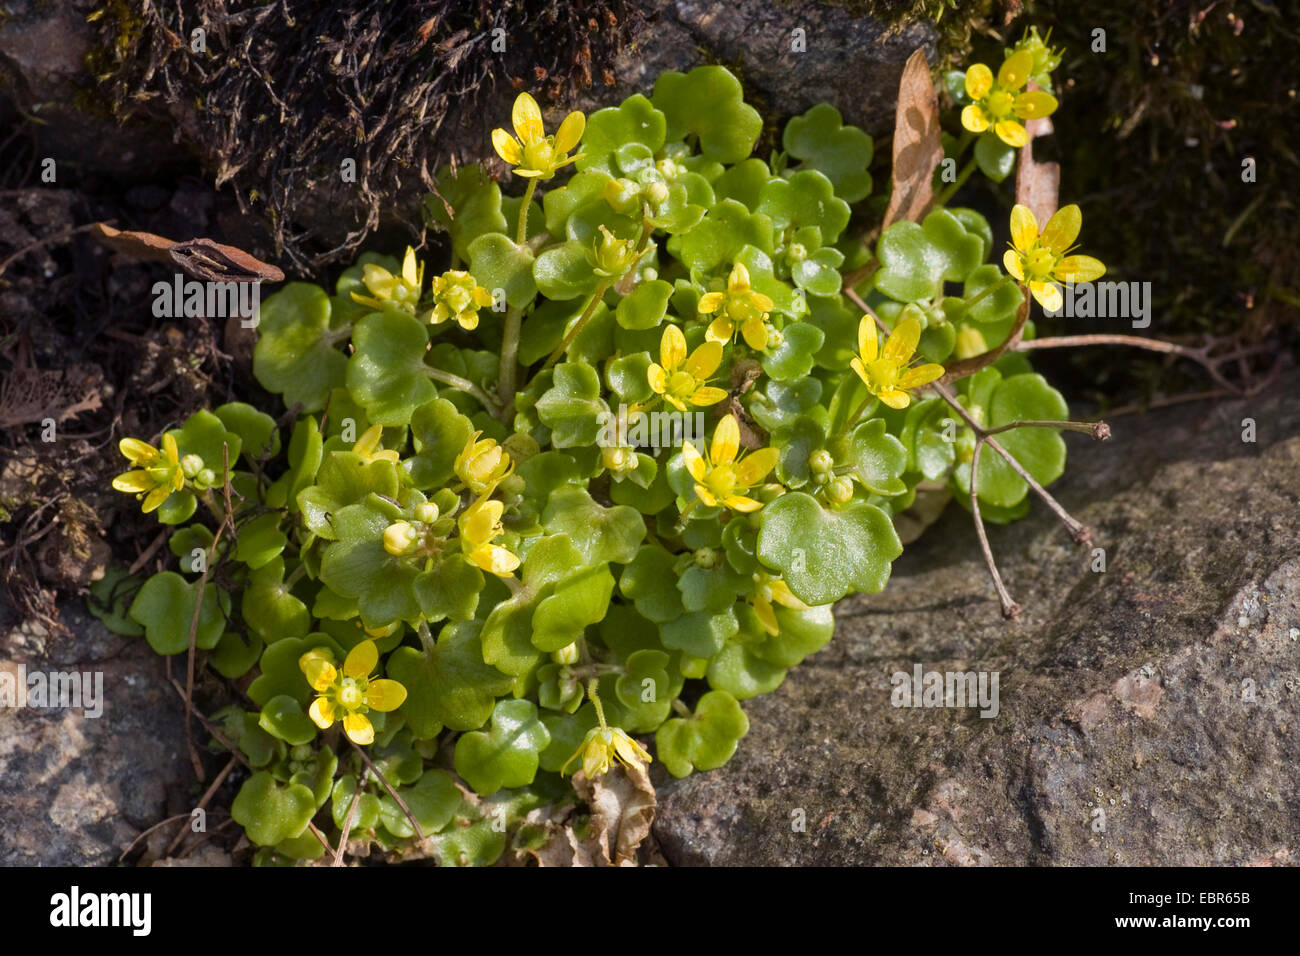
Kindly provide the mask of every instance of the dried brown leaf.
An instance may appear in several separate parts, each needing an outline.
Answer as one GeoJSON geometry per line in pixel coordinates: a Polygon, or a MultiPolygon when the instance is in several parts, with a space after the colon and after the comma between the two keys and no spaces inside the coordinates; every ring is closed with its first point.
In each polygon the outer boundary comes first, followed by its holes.
{"type": "Polygon", "coordinates": [[[94,411],[101,407],[100,386],[103,376],[98,366],[86,364],[62,369],[43,370],[34,368],[17,367],[8,374],[0,385],[0,428],[9,428],[42,421],[48,417],[59,421],[86,411],[94,411]]]}
{"type": "Polygon", "coordinates": [[[657,807],[655,792],[645,767],[638,765],[631,769],[618,766],[591,782],[580,772],[573,777],[574,788],[591,810],[590,839],[581,843],[571,837],[575,854],[575,865],[593,865],[578,861],[590,857],[600,866],[636,866],[636,850],[649,833],[657,807]]]}
{"type": "Polygon", "coordinates": [[[934,198],[931,183],[934,170],[943,158],[937,99],[924,49],[918,48],[907,61],[900,80],[892,155],[892,192],[882,229],[900,220],[920,221],[934,198]]]}
{"type": "Polygon", "coordinates": [[[174,264],[193,277],[203,280],[226,282],[284,281],[284,273],[276,266],[266,263],[239,249],[203,237],[179,242],[144,231],[122,231],[101,222],[93,225],[92,232],[103,244],[132,259],[174,264]]]}

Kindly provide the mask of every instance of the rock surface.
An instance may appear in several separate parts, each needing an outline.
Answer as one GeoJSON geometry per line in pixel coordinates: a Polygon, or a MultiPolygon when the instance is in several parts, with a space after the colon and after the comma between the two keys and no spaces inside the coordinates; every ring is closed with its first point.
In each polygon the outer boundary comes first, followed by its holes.
{"type": "Polygon", "coordinates": [[[21,663],[30,673],[56,671],[88,673],[102,673],[102,715],[93,718],[85,706],[56,709],[0,706],[0,865],[112,865],[139,833],[182,809],[172,802],[193,783],[193,772],[186,753],[182,703],[165,683],[165,663],[142,640],[115,636],[86,614],[78,601],[68,601],[61,613],[70,635],[53,634],[34,622],[19,624],[0,616],[0,673],[16,674],[21,663]]]}
{"type": "Polygon", "coordinates": [[[777,692],[746,703],[751,730],[726,768],[662,785],[655,833],[669,862],[679,865],[1193,865],[1294,864],[1300,854],[1300,459],[1300,373],[1293,371],[1269,392],[1245,401],[1178,406],[1112,421],[1114,438],[1102,446],[1071,434],[1068,473],[1052,490],[1068,510],[1095,530],[1093,546],[1106,549],[1106,571],[1095,574],[1089,549],[1079,549],[1041,505],[1020,523],[988,532],[1009,590],[1025,609],[1018,622],[1003,623],[967,514],[955,506],[900,559],[884,594],[845,601],[832,645],[794,669],[777,692]],[[999,714],[984,720],[975,709],[891,707],[891,674],[925,672],[998,671],[999,714]],[[1242,442],[1243,420],[1255,419],[1258,442],[1242,442]]]}

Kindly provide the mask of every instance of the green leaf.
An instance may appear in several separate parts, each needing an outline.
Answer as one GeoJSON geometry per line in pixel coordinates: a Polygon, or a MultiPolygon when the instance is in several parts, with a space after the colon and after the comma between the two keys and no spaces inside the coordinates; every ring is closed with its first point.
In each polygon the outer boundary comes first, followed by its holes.
{"type": "Polygon", "coordinates": [[[912,302],[929,299],[941,293],[943,281],[962,282],[983,260],[984,242],[981,236],[968,231],[951,212],[941,209],[930,213],[921,224],[905,221],[895,223],[885,230],[878,244],[877,255],[882,265],[875,277],[876,288],[897,301],[912,302]]]}
{"type": "Polygon", "coordinates": [[[218,407],[213,411],[227,430],[239,436],[242,454],[251,465],[263,459],[273,457],[280,452],[280,437],[273,418],[246,403],[232,402],[218,407]]]}
{"type": "Polygon", "coordinates": [[[899,495],[907,491],[907,487],[900,477],[905,469],[907,461],[907,451],[903,444],[894,436],[885,431],[885,420],[877,418],[862,423],[854,431],[849,441],[845,462],[853,467],[855,477],[872,493],[886,496],[899,495]]]}
{"type": "Polygon", "coordinates": [[[708,658],[719,652],[728,640],[736,635],[739,625],[733,609],[729,607],[721,613],[712,613],[706,610],[686,613],[661,625],[661,638],[664,646],[682,651],[693,657],[708,658]]]}
{"type": "Polygon", "coordinates": [[[518,245],[500,233],[489,233],[474,240],[467,248],[470,270],[480,285],[492,291],[502,288],[508,306],[523,309],[536,297],[537,289],[533,274],[534,256],[529,247],[518,245]]]}
{"type": "Polygon", "coordinates": [[[725,199],[717,203],[703,220],[688,232],[670,239],[667,248],[689,268],[703,272],[711,272],[733,261],[744,246],[751,245],[767,254],[773,250],[773,227],[769,217],[761,213],[752,213],[736,200],[725,199]]]}
{"type": "Polygon", "coordinates": [[[843,125],[841,114],[831,105],[823,103],[815,106],[802,115],[791,118],[783,133],[782,144],[786,152],[803,161],[802,168],[819,170],[828,178],[840,198],[849,203],[855,203],[866,197],[872,189],[872,179],[867,170],[873,157],[873,143],[871,137],[856,127],[843,125]]]}
{"type": "Polygon", "coordinates": [[[253,372],[259,383],[269,391],[282,394],[286,406],[301,403],[305,412],[316,412],[323,408],[330,390],[343,384],[347,359],[335,346],[336,341],[346,337],[346,328],[337,331],[331,328],[331,303],[324,290],[313,284],[293,281],[261,302],[258,336],[253,355],[253,372]]]}
{"type": "Polygon", "coordinates": [[[209,660],[218,673],[230,680],[237,679],[247,673],[257,662],[262,653],[264,644],[261,638],[253,633],[246,642],[238,633],[226,632],[209,655],[209,660]]]}
{"type": "Polygon", "coordinates": [[[346,376],[348,391],[365,409],[372,422],[382,425],[405,425],[410,421],[415,408],[435,398],[438,394],[428,375],[428,368],[423,361],[429,338],[425,326],[412,316],[394,311],[370,314],[358,324],[353,333],[353,343],[356,350],[348,362],[346,376]]]}
{"type": "Polygon", "coordinates": [[[244,783],[231,806],[231,816],[241,825],[252,842],[261,846],[272,846],[300,835],[307,827],[317,808],[312,790],[300,784],[280,785],[268,771],[256,772],[244,783]]]}
{"type": "Polygon", "coordinates": [[[298,700],[289,695],[280,695],[273,698],[264,705],[259,716],[259,726],[268,733],[292,746],[310,743],[315,738],[317,729],[315,725],[307,715],[298,700]]]}
{"type": "Polygon", "coordinates": [[[774,230],[778,232],[813,227],[819,231],[824,246],[834,243],[848,223],[850,214],[848,203],[835,196],[831,181],[822,173],[814,169],[807,169],[794,173],[787,178],[773,178],[761,188],[758,211],[771,217],[774,230]]]}
{"type": "Polygon", "coordinates": [[[477,625],[472,622],[461,622],[444,627],[436,644],[423,650],[401,646],[390,655],[386,668],[387,675],[407,687],[408,695],[400,710],[417,739],[434,739],[445,726],[458,731],[478,729],[489,719],[496,698],[509,692],[514,684],[514,679],[485,663],[477,625]]]}
{"type": "Polygon", "coordinates": [[[673,620],[683,612],[682,597],[677,585],[674,556],[656,543],[641,546],[623,571],[619,583],[620,593],[633,601],[638,612],[650,621],[661,623],[673,620]]]}
{"type": "MultiPolygon", "coordinates": [[[[175,572],[163,571],[150,577],[141,588],[130,607],[130,617],[145,628],[146,640],[155,652],[165,656],[188,651],[190,629],[198,602],[199,581],[191,583],[175,572]]],[[[204,590],[195,633],[195,645],[201,649],[212,649],[221,638],[226,624],[226,613],[221,600],[223,593],[215,583],[208,582],[204,590]]]]}
{"type": "Polygon", "coordinates": [[[840,291],[842,282],[840,268],[843,263],[843,254],[836,249],[828,247],[820,249],[798,262],[792,267],[791,276],[797,286],[814,296],[833,296],[840,291]]]}
{"type": "Polygon", "coordinates": [[[721,66],[707,65],[694,68],[687,74],[671,71],[663,73],[656,80],[652,97],[653,105],[663,112],[666,119],[666,138],[671,142],[690,135],[698,136],[703,157],[725,164],[736,163],[749,155],[762,129],[762,121],[757,111],[744,103],[741,84],[731,72],[721,66]]]}
{"type": "Polygon", "coordinates": [[[752,212],[758,212],[763,188],[772,178],[772,174],[765,162],[757,157],[752,157],[730,167],[713,185],[717,200],[731,199],[741,203],[752,212]]]}
{"type": "Polygon", "coordinates": [[[553,300],[567,300],[589,296],[594,292],[601,279],[594,271],[594,261],[590,244],[577,239],[572,239],[548,249],[539,255],[533,264],[533,275],[538,291],[547,298],[553,300]]]}
{"type": "Polygon", "coordinates": [[[642,516],[633,508],[622,505],[606,508],[595,502],[585,489],[565,484],[553,491],[542,517],[542,523],[550,533],[567,534],[586,565],[603,564],[610,562],[625,564],[632,560],[645,536],[645,526],[642,516]]]}
{"type": "Polygon", "coordinates": [[[578,170],[598,169],[610,173],[613,154],[622,146],[633,143],[642,144],[653,154],[664,146],[667,122],[665,116],[642,94],[634,94],[626,99],[617,107],[604,108],[593,113],[587,119],[580,156],[575,164],[578,170]]]}
{"type": "Polygon", "coordinates": [[[592,366],[580,361],[568,361],[554,367],[552,385],[537,401],[536,407],[540,420],[552,430],[552,444],[556,449],[593,444],[601,428],[601,416],[610,414],[608,407],[600,396],[600,384],[598,374],[592,366]]]}
{"type": "Polygon", "coordinates": [[[250,574],[241,601],[241,613],[250,630],[269,643],[283,638],[304,636],[310,630],[311,620],[306,604],[291,592],[284,582],[285,567],[283,558],[277,556],[250,574]]]}
{"type": "Polygon", "coordinates": [[[123,636],[136,637],[144,634],[144,628],[129,616],[129,607],[142,582],[136,576],[128,574],[127,569],[119,565],[109,564],[102,579],[91,583],[86,601],[87,609],[112,632],[123,636]]]}
{"type": "MultiPolygon", "coordinates": [[[[413,786],[398,788],[398,793],[425,835],[437,834],[453,820],[464,799],[451,774],[444,770],[430,769],[424,773],[413,786]]],[[[386,792],[379,800],[380,821],[389,832],[399,838],[415,837],[415,832],[404,809],[386,792]]]]}
{"type": "Polygon", "coordinates": [[[977,138],[974,148],[974,155],[981,172],[992,181],[1002,183],[1014,169],[1017,149],[1006,144],[991,132],[977,138]]]}
{"type": "Polygon", "coordinates": [[[619,301],[615,314],[618,325],[625,329],[638,330],[655,328],[662,322],[666,314],[669,299],[673,293],[673,285],[663,280],[656,279],[640,283],[626,296],[619,301]]]}
{"type": "Polygon", "coordinates": [[[426,217],[438,228],[451,234],[453,251],[459,259],[469,260],[468,247],[479,236],[489,233],[502,233],[508,230],[508,221],[503,211],[500,187],[479,163],[460,166],[454,174],[449,166],[439,168],[436,182],[439,195],[430,194],[425,201],[426,217]]]}
{"type": "Polygon", "coordinates": [[[691,718],[671,718],[656,733],[656,752],[671,774],[679,778],[689,775],[694,769],[709,770],[723,766],[734,753],[740,739],[745,736],[749,728],[748,720],[736,699],[726,691],[712,690],[701,697],[691,718]]]}
{"type": "Polygon", "coordinates": [[[536,706],[529,700],[504,700],[497,703],[491,718],[491,728],[487,731],[473,731],[462,735],[456,742],[454,760],[455,771],[480,795],[489,795],[504,787],[520,787],[531,783],[538,769],[539,754],[550,742],[550,735],[539,719],[536,706]]]}
{"type": "Polygon", "coordinates": [[[779,344],[763,355],[762,360],[763,369],[770,378],[779,381],[794,381],[806,377],[812,369],[816,354],[824,343],[824,333],[814,324],[802,322],[787,324],[780,332],[779,344]]]}
{"type": "Polygon", "coordinates": [[[534,646],[544,652],[553,652],[565,647],[582,637],[586,627],[602,620],[606,614],[615,582],[606,564],[578,570],[557,582],[552,593],[538,604],[532,620],[533,630],[531,639],[534,646]]]}
{"type": "Polygon", "coordinates": [[[871,505],[858,501],[839,511],[826,510],[811,496],[802,492],[789,492],[765,506],[759,514],[758,557],[767,566],[778,570],[796,596],[809,605],[830,604],[851,592],[878,593],[888,580],[891,563],[903,550],[888,515],[871,505]]]}
{"type": "Polygon", "coordinates": [[[455,460],[473,433],[474,428],[469,418],[459,412],[452,403],[441,397],[416,408],[410,423],[414,447],[416,454],[403,462],[403,466],[415,487],[425,490],[449,484],[453,476],[455,460]]]}
{"type": "Polygon", "coordinates": [[[372,492],[390,498],[397,498],[399,484],[396,466],[390,461],[380,459],[368,462],[352,451],[333,451],[325,458],[316,476],[316,483],[300,492],[297,497],[297,504],[305,525],[315,535],[329,541],[336,539],[331,517],[345,507],[359,502],[372,492]]]}
{"type": "Polygon", "coordinates": [[[287,547],[288,537],[280,528],[279,524],[283,516],[281,512],[273,512],[256,517],[243,525],[239,531],[235,558],[245,563],[253,570],[260,568],[279,555],[287,547]]]}

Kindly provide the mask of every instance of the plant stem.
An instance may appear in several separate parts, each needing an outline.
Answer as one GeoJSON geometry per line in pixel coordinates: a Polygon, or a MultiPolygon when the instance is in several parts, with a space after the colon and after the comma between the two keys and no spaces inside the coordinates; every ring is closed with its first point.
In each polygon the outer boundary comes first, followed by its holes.
{"type": "Polygon", "coordinates": [[[536,189],[537,178],[529,178],[523,198],[519,213],[516,244],[523,245],[527,236],[527,223],[531,202],[536,189]]]}
{"type": "Polygon", "coordinates": [[[433,367],[426,367],[425,372],[430,378],[455,388],[470,395],[480,402],[488,412],[495,414],[498,409],[497,403],[492,400],[488,394],[467,379],[433,367]]]}
{"type": "Polygon", "coordinates": [[[551,368],[565,352],[590,319],[598,305],[601,301],[610,284],[610,278],[603,278],[597,288],[584,311],[570,331],[548,358],[543,366],[543,370],[551,368]]]}
{"type": "Polygon", "coordinates": [[[517,384],[518,362],[518,351],[521,327],[522,309],[511,307],[507,310],[503,332],[497,391],[498,395],[499,407],[503,410],[512,404],[517,384]]]}
{"type": "Polygon", "coordinates": [[[1015,619],[1020,614],[1021,608],[1011,597],[1003,581],[995,562],[987,536],[980,510],[976,477],[978,470],[979,457],[984,441],[983,437],[976,442],[971,462],[970,499],[973,518],[980,546],[1001,604],[1003,617],[1007,619],[1015,619]]]}
{"type": "Polygon", "coordinates": [[[966,182],[978,166],[976,159],[973,155],[961,169],[955,181],[943,189],[932,204],[932,209],[944,206],[951,197],[966,182]]]}

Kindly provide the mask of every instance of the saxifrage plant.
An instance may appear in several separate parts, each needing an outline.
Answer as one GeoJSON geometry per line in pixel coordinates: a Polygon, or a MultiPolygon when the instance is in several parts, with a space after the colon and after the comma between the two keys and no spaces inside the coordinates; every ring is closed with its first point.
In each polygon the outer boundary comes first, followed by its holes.
{"type": "MultiPolygon", "coordinates": [[[[876,241],[866,244],[847,227],[872,193],[872,139],[824,104],[790,120],[769,161],[751,155],[763,125],[732,74],[717,65],[660,76],[653,90],[586,117],[572,112],[549,134],[534,99],[524,92],[491,143],[526,188],[511,197],[478,166],[441,170],[427,218],[449,237],[450,261],[366,254],[329,289],[293,281],[263,303],[254,375],[290,409],[282,429],[272,413],[238,402],[195,414],[153,444],[126,438],[121,450],[135,467],[113,482],[169,527],[176,569],[157,572],[109,617],[165,655],[196,652],[243,697],[208,721],[216,746],[230,748],[249,769],[232,809],[264,863],[312,859],[360,838],[398,853],[424,839],[444,863],[493,863],[530,808],[575,799],[563,775],[579,765],[588,778],[657,760],[678,777],[724,765],[749,727],[739,701],[775,690],[790,669],[831,640],[837,599],[882,590],[903,547],[893,521],[922,491],[949,488],[983,520],[1012,521],[1065,466],[1066,402],[1013,346],[1034,337],[1027,296],[1059,303],[1058,283],[1099,277],[1101,263],[1070,252],[1080,227],[1079,207],[1067,205],[1041,226],[1025,205],[1011,212],[1012,249],[999,256],[984,215],[946,202],[976,168],[1001,182],[1031,139],[1023,124],[1057,108],[1048,86],[1057,55],[1031,34],[994,74],[982,64],[953,79],[965,133],[944,139],[950,159],[971,158],[956,179],[937,170],[939,138],[899,127],[933,161],[904,170],[895,142],[894,201],[876,241]]],[[[923,93],[931,87],[922,57],[903,77],[923,93]]]]}

